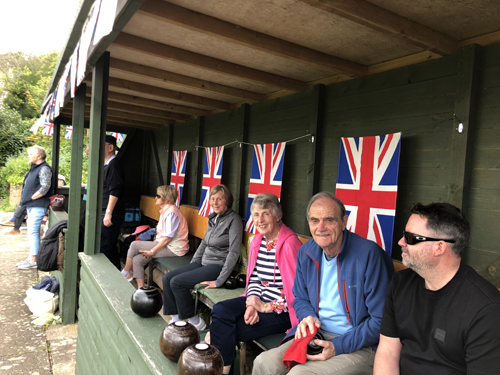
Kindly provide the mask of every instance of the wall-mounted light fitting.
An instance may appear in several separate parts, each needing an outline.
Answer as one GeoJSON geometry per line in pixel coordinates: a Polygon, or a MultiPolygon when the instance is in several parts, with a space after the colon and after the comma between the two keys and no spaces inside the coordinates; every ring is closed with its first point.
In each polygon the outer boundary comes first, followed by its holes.
{"type": "Polygon", "coordinates": [[[462,121],[455,115],[457,114],[454,114],[454,119],[456,119],[459,123],[458,122],[458,127],[455,129],[459,132],[457,133],[462,133],[464,129],[464,125],[462,121]]]}

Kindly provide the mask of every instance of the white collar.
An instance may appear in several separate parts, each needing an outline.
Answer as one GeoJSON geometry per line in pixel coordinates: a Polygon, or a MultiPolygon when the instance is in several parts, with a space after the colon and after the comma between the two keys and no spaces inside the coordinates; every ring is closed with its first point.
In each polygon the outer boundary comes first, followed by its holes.
{"type": "Polygon", "coordinates": [[[105,163],[104,165],[108,165],[116,156],[117,155],[112,155],[105,163]]]}

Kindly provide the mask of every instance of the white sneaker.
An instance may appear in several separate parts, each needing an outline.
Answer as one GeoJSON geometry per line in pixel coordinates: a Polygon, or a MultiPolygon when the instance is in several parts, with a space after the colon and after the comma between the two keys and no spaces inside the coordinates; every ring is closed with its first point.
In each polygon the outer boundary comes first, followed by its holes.
{"type": "Polygon", "coordinates": [[[26,263],[30,262],[30,258],[28,258],[20,262],[16,263],[16,267],[18,267],[26,263]]]}
{"type": "Polygon", "coordinates": [[[198,324],[194,324],[190,322],[188,323],[193,324],[194,327],[197,328],[198,331],[203,330],[207,327],[207,326],[204,320],[200,317],[200,322],[198,324]]]}
{"type": "Polygon", "coordinates": [[[24,270],[24,269],[37,268],[37,264],[38,263],[29,261],[27,262],[22,264],[17,268],[24,270]]]}

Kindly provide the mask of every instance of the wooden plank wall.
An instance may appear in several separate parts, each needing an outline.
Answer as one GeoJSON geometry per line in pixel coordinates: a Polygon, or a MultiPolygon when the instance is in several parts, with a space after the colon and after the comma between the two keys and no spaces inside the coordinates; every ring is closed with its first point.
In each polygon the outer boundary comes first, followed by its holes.
{"type": "MultiPolygon", "coordinates": [[[[450,149],[455,128],[454,109],[456,99],[458,54],[390,71],[327,86],[322,97],[321,131],[315,141],[320,150],[320,166],[317,178],[319,190],[335,191],[340,137],[375,135],[403,131],[395,232],[393,240],[393,258],[400,259],[400,251],[397,242],[409,216],[410,207],[416,202],[447,201],[450,190],[450,170],[455,166],[450,149]]],[[[493,45],[482,49],[477,120],[477,132],[474,143],[469,212],[473,233],[471,244],[465,255],[465,260],[479,270],[486,268],[500,256],[496,245],[499,241],[500,197],[500,130],[500,45],[493,45]]],[[[172,150],[188,149],[188,164],[183,204],[198,206],[201,174],[195,171],[198,155],[194,147],[198,141],[205,146],[221,145],[240,139],[246,115],[248,143],[268,143],[285,141],[308,134],[317,101],[311,90],[175,125],[172,133],[172,150]]],[[[282,195],[284,222],[299,234],[310,236],[305,220],[305,209],[308,199],[308,160],[312,148],[310,136],[287,144],[282,195]]],[[[239,145],[231,145],[226,148],[222,181],[232,190],[237,203],[240,197],[243,203],[232,206],[244,217],[253,149],[245,145],[246,154],[240,168],[238,160],[240,153],[239,145]],[[238,195],[238,185],[244,193],[238,195]]],[[[159,149],[169,142],[169,129],[154,132],[159,149]]],[[[151,183],[140,193],[153,196],[156,188],[153,168],[149,166],[151,183]]],[[[154,165],[154,158],[150,156],[146,164],[154,165]]]]}
{"type": "Polygon", "coordinates": [[[453,121],[454,92],[455,88],[457,59],[454,55],[437,60],[403,68],[356,80],[348,81],[327,87],[325,102],[325,112],[324,141],[322,151],[323,160],[320,181],[320,190],[333,190],[336,185],[338,157],[341,137],[371,136],[402,131],[398,200],[396,210],[397,214],[393,240],[393,253],[395,258],[400,259],[400,249],[397,243],[405,226],[411,206],[417,202],[445,201],[447,196],[450,158],[449,158],[453,121]]]}
{"type": "Polygon", "coordinates": [[[470,199],[468,216],[472,229],[470,245],[465,257],[466,262],[476,269],[481,270],[487,269],[496,260],[496,267],[490,269],[489,275],[498,282],[500,277],[500,249],[498,245],[500,241],[500,108],[500,45],[496,44],[482,50],[477,115],[476,129],[472,163],[470,199]]]}

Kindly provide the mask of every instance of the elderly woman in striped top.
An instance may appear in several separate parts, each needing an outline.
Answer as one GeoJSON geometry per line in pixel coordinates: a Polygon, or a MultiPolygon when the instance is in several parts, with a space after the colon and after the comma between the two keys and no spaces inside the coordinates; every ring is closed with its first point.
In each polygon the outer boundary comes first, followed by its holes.
{"type": "Polygon", "coordinates": [[[278,198],[273,194],[266,193],[256,195],[251,206],[251,212],[255,226],[259,233],[253,239],[250,245],[246,290],[243,296],[218,303],[213,307],[211,330],[208,340],[220,351],[224,361],[224,374],[228,374],[234,361],[235,355],[235,346],[237,342],[254,340],[270,334],[284,332],[298,323],[292,305],[294,297],[292,291],[296,267],[296,260],[299,248],[302,244],[295,233],[282,223],[282,211],[278,198]]]}

